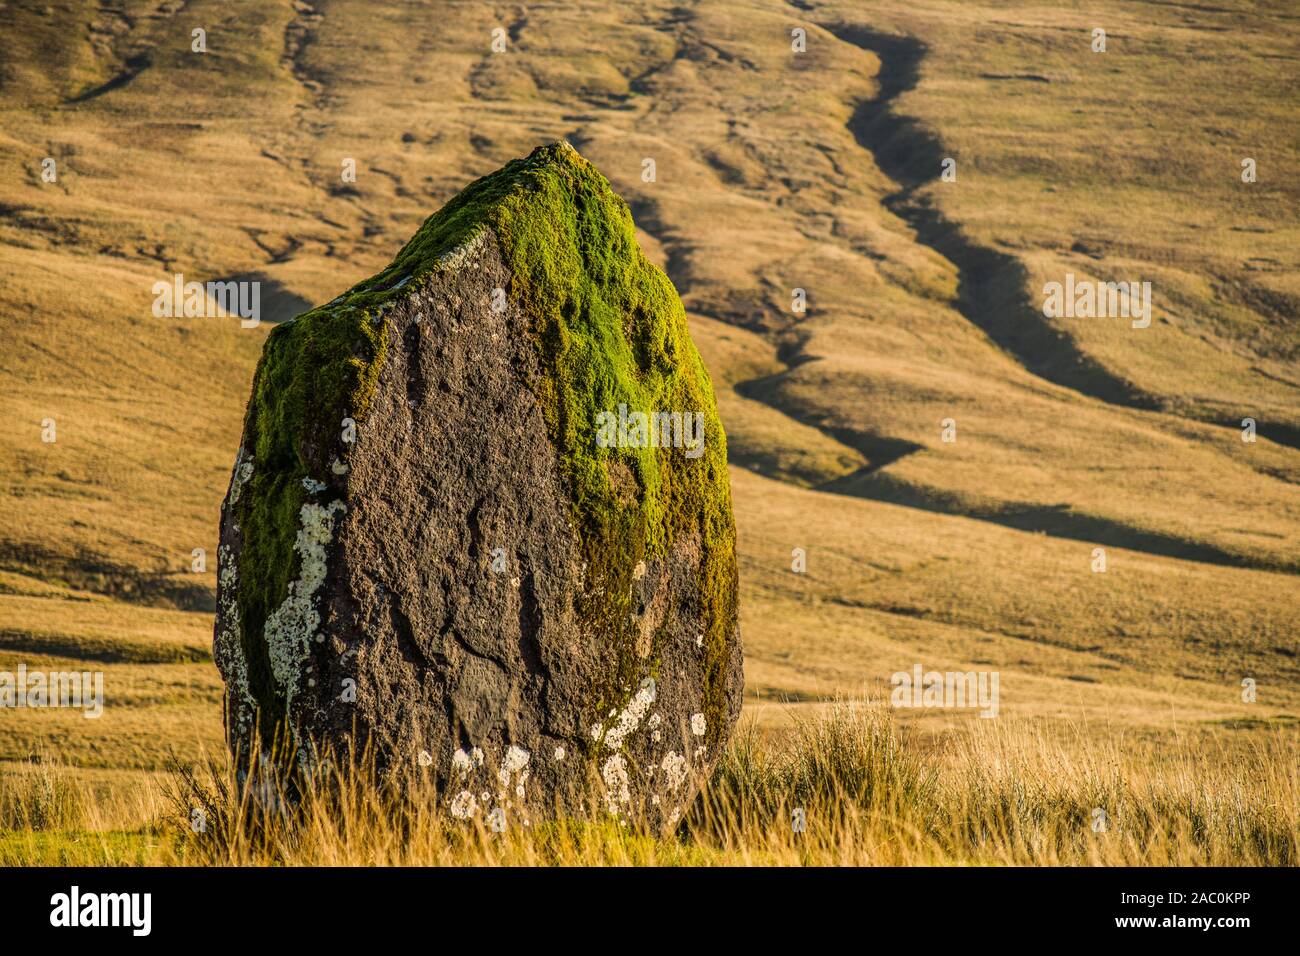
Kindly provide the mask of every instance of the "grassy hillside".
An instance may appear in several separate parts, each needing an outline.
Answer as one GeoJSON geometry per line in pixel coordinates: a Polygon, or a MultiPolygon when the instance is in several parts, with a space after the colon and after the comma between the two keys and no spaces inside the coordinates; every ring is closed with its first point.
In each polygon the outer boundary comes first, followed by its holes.
{"type": "MultiPolygon", "coordinates": [[[[631,203],[645,251],[675,280],[716,387],[733,465],[749,707],[763,733],[787,733],[792,715],[820,713],[838,695],[886,692],[891,673],[912,668],[1000,671],[1002,724],[1023,735],[1026,767],[1053,746],[1080,757],[1088,746],[1192,747],[1215,773],[1300,722],[1300,230],[1295,129],[1298,17],[1283,0],[1215,7],[1132,1],[1040,6],[1022,0],[488,5],[307,0],[8,3],[0,4],[0,311],[8,336],[0,373],[13,420],[0,439],[0,668],[103,669],[108,703],[97,721],[66,711],[0,710],[0,758],[18,780],[36,756],[133,808],[93,818],[104,829],[137,826],[157,813],[156,778],[173,750],[187,760],[220,749],[220,696],[210,653],[217,515],[233,463],[251,375],[270,323],[327,300],[384,266],[424,219],[469,181],[559,136],[571,140],[631,203]],[[154,318],[152,284],[178,273],[197,280],[260,279],[266,323],[244,330],[231,318],[154,318]],[[1153,322],[1044,316],[1042,287],[1066,276],[1151,282],[1153,322]],[[1258,181],[1242,182],[1243,158],[1257,160],[1258,181]],[[1258,702],[1242,702],[1245,677],[1258,681],[1258,702]],[[806,549],[807,573],[791,571],[794,548],[806,549]],[[1257,420],[1258,440],[1242,442],[1245,417],[1257,420]],[[956,160],[956,181],[939,178],[944,158],[956,160]],[[1092,52],[1094,28],[1106,30],[1106,52],[1092,52]],[[1093,572],[1094,548],[1106,549],[1107,571],[1093,572]]],[[[971,711],[898,711],[904,743],[928,754],[972,731],[971,711]]]]}

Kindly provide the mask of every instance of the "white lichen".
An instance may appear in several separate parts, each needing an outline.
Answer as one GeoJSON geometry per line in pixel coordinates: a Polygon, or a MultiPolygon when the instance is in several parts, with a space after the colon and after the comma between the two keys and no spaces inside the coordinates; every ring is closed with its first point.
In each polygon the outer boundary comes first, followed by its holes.
{"type": "Polygon", "coordinates": [[[669,751],[662,760],[660,767],[664,772],[669,790],[675,792],[679,789],[686,778],[687,772],[687,761],[685,757],[673,751],[669,751]]]}
{"type": "Polygon", "coordinates": [[[242,445],[238,450],[229,496],[229,502],[232,506],[238,502],[244,485],[250,480],[254,470],[253,457],[247,453],[242,445]]]}
{"type": "Polygon", "coordinates": [[[325,490],[328,486],[324,483],[310,477],[304,477],[301,482],[304,488],[311,494],[315,494],[325,490]]]}
{"type": "Polygon", "coordinates": [[[502,764],[503,769],[513,773],[521,770],[528,764],[530,757],[529,753],[525,750],[516,746],[512,745],[508,749],[502,764]]]}
{"type": "Polygon", "coordinates": [[[215,636],[213,650],[214,661],[226,682],[226,694],[233,725],[241,738],[251,734],[256,705],[249,686],[247,662],[242,645],[242,629],[238,598],[238,573],[233,554],[229,547],[222,545],[218,551],[220,570],[218,582],[219,616],[222,626],[215,636]]]}
{"type": "Polygon", "coordinates": [[[466,790],[458,793],[451,803],[450,810],[453,817],[460,819],[466,819],[472,817],[477,809],[477,801],[472,793],[466,790]]]}
{"type": "Polygon", "coordinates": [[[334,457],[331,462],[330,469],[333,474],[341,476],[347,474],[349,470],[348,466],[340,461],[337,457],[334,457]]]}
{"type": "Polygon", "coordinates": [[[440,256],[438,262],[450,269],[457,269],[463,266],[482,247],[485,234],[481,230],[467,241],[440,256]]]}
{"type": "Polygon", "coordinates": [[[320,623],[319,614],[314,605],[314,595],[326,578],[326,546],[332,541],[335,515],[346,511],[346,505],[339,500],[323,506],[312,503],[304,503],[300,510],[300,527],[294,545],[300,560],[300,576],[290,583],[286,600],[267,617],[264,631],[273,677],[284,691],[287,703],[291,703],[302,676],[302,664],[310,655],[310,643],[320,623]]]}
{"type": "Polygon", "coordinates": [[[524,787],[528,774],[526,768],[531,755],[525,750],[512,744],[507,750],[498,771],[498,780],[505,791],[510,788],[512,775],[518,774],[516,793],[520,797],[524,796],[524,787]]]}
{"type": "Polygon", "coordinates": [[[696,736],[704,736],[707,730],[706,719],[702,713],[696,713],[691,716],[690,723],[692,733],[696,736]]]}
{"type": "Polygon", "coordinates": [[[626,760],[619,754],[614,754],[607,760],[602,769],[602,778],[606,789],[605,798],[608,812],[613,815],[618,815],[622,807],[630,803],[630,795],[629,778],[626,760]]]}
{"type": "Polygon", "coordinates": [[[646,678],[618,717],[614,725],[605,734],[605,744],[613,750],[620,749],[628,736],[634,732],[649,711],[657,696],[657,689],[653,679],[646,678]]]}
{"type": "Polygon", "coordinates": [[[462,749],[457,749],[452,756],[452,771],[462,778],[467,777],[471,769],[471,757],[462,749]]]}
{"type": "Polygon", "coordinates": [[[557,746],[554,751],[554,760],[558,762],[564,760],[566,756],[566,749],[562,746],[557,746]]]}

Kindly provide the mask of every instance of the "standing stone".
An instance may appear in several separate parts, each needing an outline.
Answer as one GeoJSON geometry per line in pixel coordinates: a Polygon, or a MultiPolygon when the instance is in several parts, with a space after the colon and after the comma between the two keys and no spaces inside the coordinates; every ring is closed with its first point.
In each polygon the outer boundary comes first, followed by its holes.
{"type": "Polygon", "coordinates": [[[241,762],[277,741],[301,771],[327,751],[369,745],[383,774],[429,773],[451,814],[503,822],[594,811],[671,827],[723,750],[740,711],[742,682],[733,522],[724,437],[709,377],[689,336],[683,308],[670,281],[640,253],[629,209],[592,165],[561,141],[472,184],[423,225],[384,272],[270,333],[256,374],[232,481],[222,511],[214,655],[224,680],[226,739],[241,762]]]}

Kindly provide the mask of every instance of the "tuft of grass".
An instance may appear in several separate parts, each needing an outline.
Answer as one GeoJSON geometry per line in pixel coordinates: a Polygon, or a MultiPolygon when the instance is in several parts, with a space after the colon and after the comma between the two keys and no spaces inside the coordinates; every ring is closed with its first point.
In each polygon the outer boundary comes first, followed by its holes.
{"type": "Polygon", "coordinates": [[[481,819],[464,821],[446,816],[428,779],[389,788],[376,786],[365,755],[316,774],[287,802],[288,771],[268,760],[250,786],[237,786],[228,759],[174,762],[159,797],[139,805],[132,825],[116,791],[88,788],[72,770],[48,765],[15,767],[0,775],[4,833],[0,838],[0,860],[8,864],[207,865],[662,865],[1243,865],[1284,866],[1300,864],[1299,740],[1292,733],[1256,734],[1246,744],[1222,732],[1194,739],[1099,738],[1080,726],[1072,736],[1050,735],[1034,722],[975,722],[936,741],[900,730],[883,704],[845,701],[781,734],[764,733],[753,721],[741,729],[688,814],[672,833],[656,833],[600,812],[525,826],[512,818],[498,834],[481,819]]]}
{"type": "Polygon", "coordinates": [[[1155,748],[1109,742],[1092,745],[1083,731],[1068,749],[1026,724],[988,730],[978,723],[937,749],[900,733],[887,707],[844,701],[819,718],[804,720],[783,737],[763,736],[752,722],[738,734],[701,796],[674,833],[657,834],[600,813],[525,826],[513,820],[498,834],[480,821],[456,821],[437,810],[436,792],[376,788],[356,765],[317,777],[292,808],[231,786],[228,769],[214,762],[197,771],[178,766],[171,790],[170,840],[163,841],[158,861],[230,865],[1292,865],[1300,859],[1300,807],[1294,770],[1300,748],[1293,735],[1260,739],[1244,752],[1217,752],[1201,743],[1167,741],[1155,748]],[[192,826],[195,808],[203,809],[208,826],[200,832],[192,826]],[[1099,807],[1107,815],[1104,829],[1094,825],[1099,807]]]}
{"type": "Polygon", "coordinates": [[[84,792],[67,775],[54,765],[43,761],[27,763],[0,775],[0,830],[9,831],[22,830],[40,832],[74,829],[84,826],[86,819],[84,792]]]}

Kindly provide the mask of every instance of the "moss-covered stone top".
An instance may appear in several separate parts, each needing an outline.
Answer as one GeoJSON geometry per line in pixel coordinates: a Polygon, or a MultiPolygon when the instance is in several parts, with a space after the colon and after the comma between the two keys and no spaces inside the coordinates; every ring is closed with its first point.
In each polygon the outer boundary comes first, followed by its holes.
{"type": "MultiPolygon", "coordinates": [[[[427,220],[386,269],[334,300],[272,330],[256,375],[245,426],[245,444],[255,466],[249,483],[232,507],[242,531],[239,608],[253,694],[261,702],[280,697],[262,635],[267,619],[284,601],[300,570],[294,548],[307,482],[324,477],[338,451],[343,419],[365,423],[390,341],[384,306],[457,266],[455,251],[490,229],[513,276],[506,300],[529,320],[520,331],[534,338],[543,372],[531,385],[538,396],[571,498],[574,520],[588,564],[588,595],[579,606],[584,619],[620,647],[635,643],[628,622],[633,570],[643,559],[661,554],[678,538],[698,531],[702,550],[700,589],[712,630],[705,636],[705,659],[722,694],[724,651],[735,625],[734,538],[723,435],[710,382],[688,332],[682,304],[666,275],[640,253],[629,208],[594,167],[566,142],[545,146],[473,183],[427,220]],[[633,411],[702,413],[706,427],[703,455],[693,459],[672,448],[599,446],[596,417],[622,405],[633,411]],[[636,494],[615,488],[615,473],[635,476],[636,494]]],[[[285,714],[269,712],[263,703],[262,731],[267,734],[285,714]]],[[[631,684],[637,665],[628,657],[620,682],[631,684]]],[[[708,713],[710,729],[723,725],[721,712],[708,713]]],[[[610,689],[597,704],[610,707],[618,691],[610,689]]],[[[315,495],[317,505],[329,504],[329,495],[315,495]]]]}

